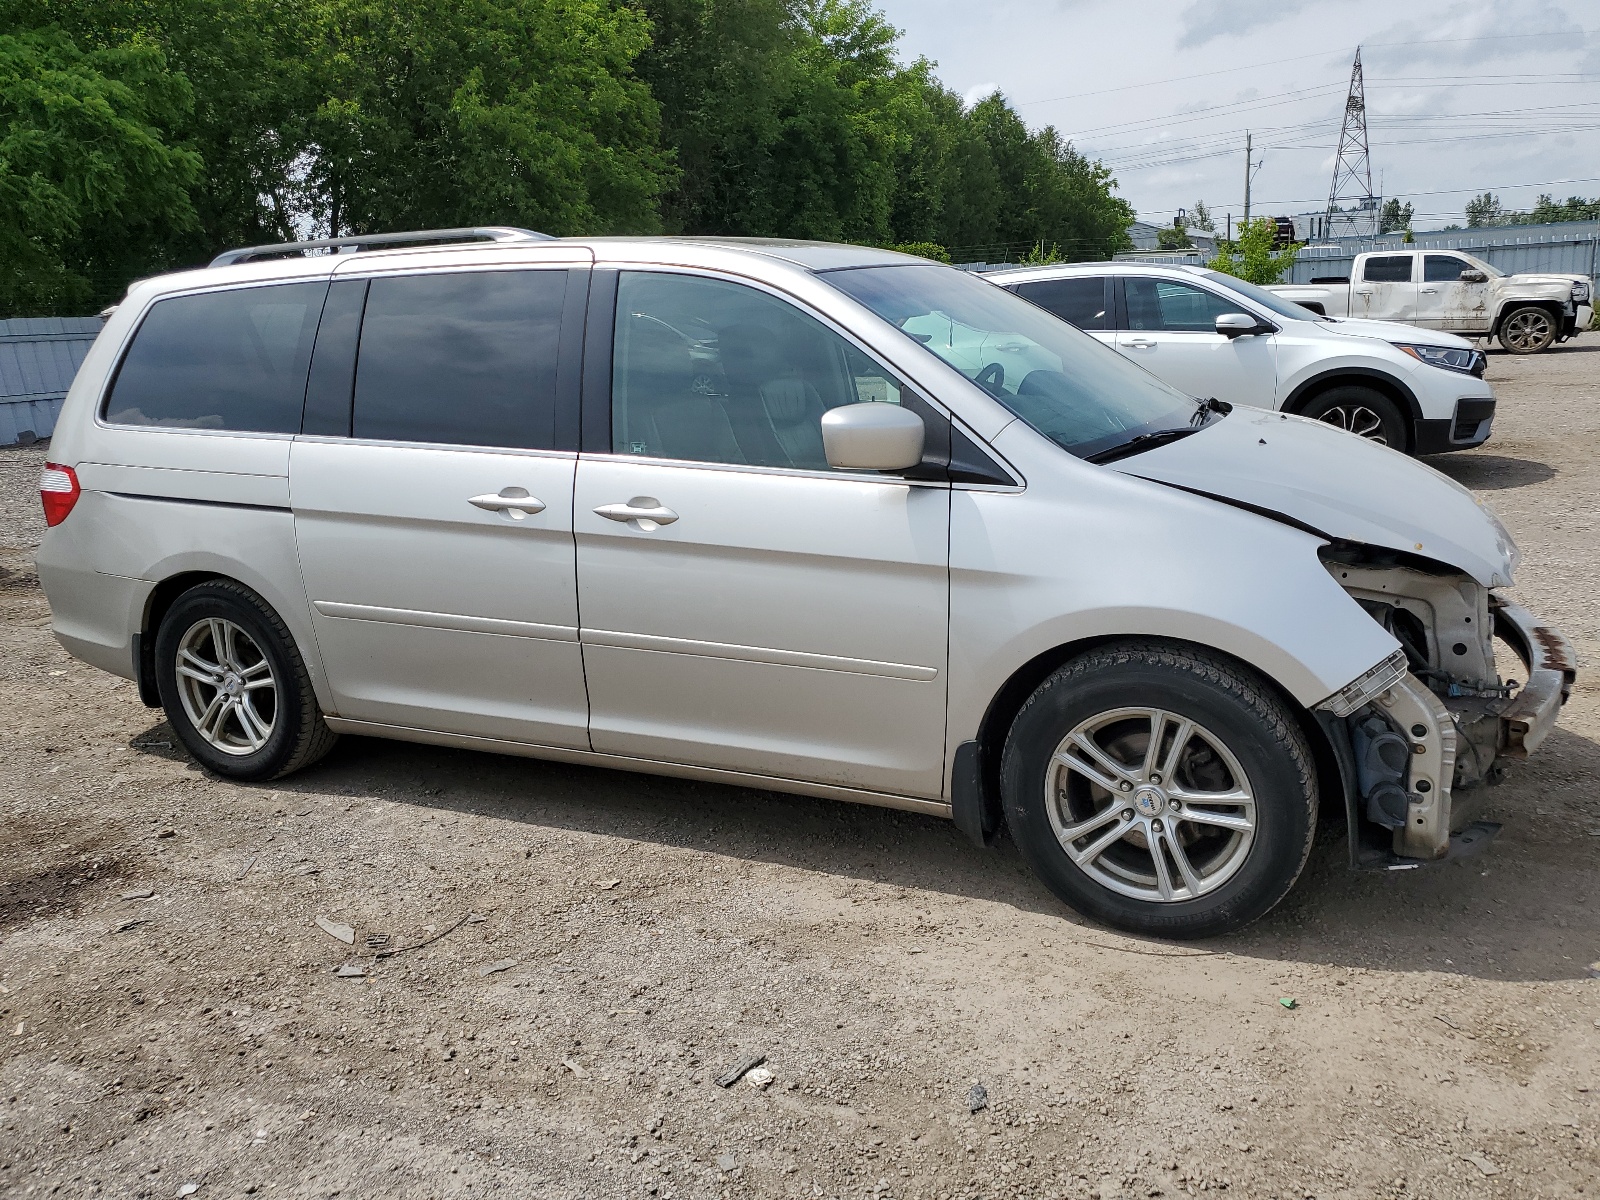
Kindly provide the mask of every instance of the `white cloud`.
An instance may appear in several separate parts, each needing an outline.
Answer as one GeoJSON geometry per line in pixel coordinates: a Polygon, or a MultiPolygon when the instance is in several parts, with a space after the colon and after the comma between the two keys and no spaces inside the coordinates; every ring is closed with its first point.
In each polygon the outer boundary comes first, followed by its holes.
{"type": "Polygon", "coordinates": [[[978,84],[968,89],[963,96],[963,104],[968,108],[972,107],[1001,89],[997,83],[987,82],[978,84]]]}
{"type": "Polygon", "coordinates": [[[1246,35],[1288,19],[1310,4],[1312,0],[1193,0],[1180,16],[1181,28],[1177,44],[1179,48],[1196,48],[1219,37],[1246,35]]]}

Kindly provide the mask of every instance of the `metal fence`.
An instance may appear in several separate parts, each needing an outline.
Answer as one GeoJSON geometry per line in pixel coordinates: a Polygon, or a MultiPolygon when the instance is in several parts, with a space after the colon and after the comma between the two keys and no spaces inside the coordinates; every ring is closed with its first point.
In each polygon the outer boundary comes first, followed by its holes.
{"type": "Polygon", "coordinates": [[[19,318],[0,321],[0,446],[28,443],[51,436],[61,405],[78,369],[103,324],[98,317],[79,318],[19,318]]]}
{"type": "MultiPolygon", "coordinates": [[[[1371,238],[1345,239],[1301,248],[1286,282],[1309,283],[1313,278],[1330,277],[1348,278],[1357,254],[1394,249],[1421,250],[1459,250],[1482,259],[1507,274],[1544,272],[1584,275],[1593,278],[1600,273],[1600,220],[1531,226],[1497,226],[1463,230],[1415,233],[1413,243],[1405,243],[1400,233],[1371,238]]],[[[1206,257],[1197,253],[1165,252],[1118,254],[1115,260],[1173,265],[1204,265],[1206,257]]]]}

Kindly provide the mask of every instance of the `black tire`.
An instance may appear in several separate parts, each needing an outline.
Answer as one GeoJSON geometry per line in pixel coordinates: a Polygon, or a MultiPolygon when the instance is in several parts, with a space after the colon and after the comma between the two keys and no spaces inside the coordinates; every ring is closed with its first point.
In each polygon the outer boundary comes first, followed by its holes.
{"type": "Polygon", "coordinates": [[[1404,415],[1394,401],[1377,390],[1359,385],[1343,385],[1324,392],[1314,398],[1302,411],[1302,415],[1323,421],[1404,452],[1408,450],[1407,425],[1404,415]]]}
{"type": "MultiPolygon", "coordinates": [[[[1002,758],[1002,795],[1011,836],[1038,875],[1060,899],[1085,916],[1126,931],[1172,938],[1200,938],[1231,932],[1264,915],[1286,895],[1306,865],[1315,832],[1318,793],[1311,749],[1289,709],[1263,681],[1212,654],[1175,644],[1139,641],[1096,648],[1056,670],[1030,697],[1011,726],[1002,758]],[[1105,838],[1119,827],[1130,831],[1084,867],[1073,860],[1052,822],[1078,803],[1103,804],[1093,820],[1115,807],[1138,818],[1131,796],[1163,793],[1144,784],[1121,796],[1090,784],[1087,778],[1059,767],[1055,757],[1065,738],[1083,724],[1135,706],[1158,709],[1176,719],[1158,745],[1174,746],[1184,718],[1196,722],[1205,738],[1219,741],[1241,769],[1254,802],[1251,835],[1185,822],[1182,802],[1170,797],[1168,809],[1157,806],[1153,840],[1132,823],[1103,825],[1105,838]],[[1158,887],[1161,871],[1176,880],[1178,857],[1193,869],[1201,888],[1180,884],[1168,899],[1125,894],[1113,886],[1133,887],[1142,863],[1150,863],[1150,880],[1158,887]],[[1150,846],[1162,836],[1177,837],[1185,848],[1180,856],[1164,853],[1159,873],[1150,846]]],[[[1231,777],[1233,770],[1205,739],[1178,746],[1180,785],[1198,797],[1195,770],[1231,777]]],[[[1112,732],[1136,721],[1125,717],[1106,726],[1112,732]]],[[[1144,726],[1147,745],[1154,720],[1144,726]]]]}
{"type": "Polygon", "coordinates": [[[1522,306],[1504,315],[1498,331],[1498,339],[1505,350],[1514,354],[1529,354],[1542,352],[1555,343],[1559,333],[1559,321],[1549,310],[1538,306],[1522,306]]]}
{"type": "Polygon", "coordinates": [[[237,582],[217,580],[200,584],[179,596],[163,617],[154,645],[158,689],[168,720],[189,753],[206,768],[225,777],[247,781],[271,780],[298,770],[324,757],[339,736],[326,726],[302,658],[283,620],[260,596],[237,582]],[[222,664],[215,684],[201,681],[192,668],[181,677],[178,669],[180,650],[188,650],[187,663],[222,664]],[[211,712],[214,704],[219,718],[213,734],[202,733],[189,706],[211,712]],[[225,654],[217,645],[215,630],[227,631],[226,640],[237,652],[225,654]],[[249,672],[257,672],[269,682],[250,684],[249,672]],[[230,662],[249,663],[247,671],[232,670],[230,662]]]}

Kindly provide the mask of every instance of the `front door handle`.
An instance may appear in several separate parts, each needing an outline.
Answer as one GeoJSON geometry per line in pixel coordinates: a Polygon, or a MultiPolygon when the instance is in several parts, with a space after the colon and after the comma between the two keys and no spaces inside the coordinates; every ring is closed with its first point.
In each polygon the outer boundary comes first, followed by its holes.
{"type": "Polygon", "coordinates": [[[679,519],[678,514],[652,497],[634,497],[629,502],[605,504],[594,509],[595,513],[607,519],[621,523],[638,522],[641,528],[648,530],[675,522],[679,519]]]}
{"type": "Polygon", "coordinates": [[[1147,349],[1156,347],[1157,343],[1153,340],[1147,339],[1131,339],[1126,344],[1131,348],[1147,349]]]}
{"type": "Polygon", "coordinates": [[[530,495],[525,489],[518,487],[506,487],[497,494],[485,494],[469,498],[467,503],[484,510],[505,512],[514,519],[520,520],[529,515],[536,514],[544,510],[547,506],[539,499],[530,495]]]}
{"type": "Polygon", "coordinates": [[[1420,290],[1422,294],[1437,294],[1437,289],[1433,288],[1424,288],[1420,290]]]}

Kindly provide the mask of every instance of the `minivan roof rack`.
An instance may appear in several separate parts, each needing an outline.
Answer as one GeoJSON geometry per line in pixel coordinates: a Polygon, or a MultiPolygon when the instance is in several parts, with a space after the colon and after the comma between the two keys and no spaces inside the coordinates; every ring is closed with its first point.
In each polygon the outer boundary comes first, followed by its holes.
{"type": "Polygon", "coordinates": [[[212,268],[297,255],[309,256],[308,252],[318,250],[357,252],[376,247],[425,243],[453,243],[479,241],[506,243],[553,239],[551,234],[504,225],[361,235],[281,243],[233,249],[218,255],[208,265],[212,268]]]}

